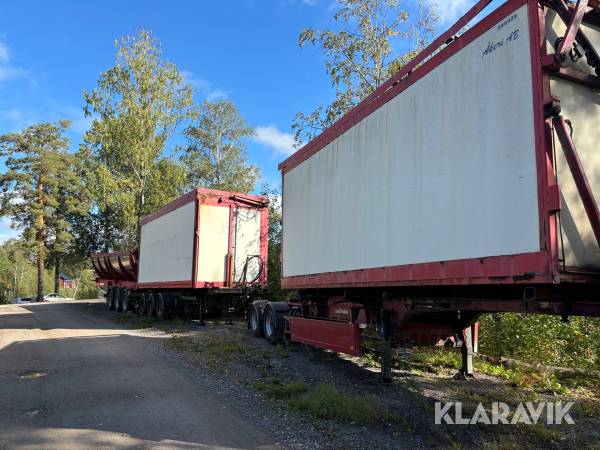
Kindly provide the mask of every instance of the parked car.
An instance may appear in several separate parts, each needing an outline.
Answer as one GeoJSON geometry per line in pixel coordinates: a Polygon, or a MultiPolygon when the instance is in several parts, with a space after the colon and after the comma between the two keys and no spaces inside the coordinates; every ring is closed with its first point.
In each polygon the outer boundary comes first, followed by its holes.
{"type": "Polygon", "coordinates": [[[51,293],[49,294],[48,294],[43,297],[44,301],[61,300],[71,300],[71,298],[69,298],[59,293],[51,293]]]}
{"type": "Polygon", "coordinates": [[[16,304],[31,303],[32,299],[31,297],[18,297],[9,302],[12,304],[16,304]]]}

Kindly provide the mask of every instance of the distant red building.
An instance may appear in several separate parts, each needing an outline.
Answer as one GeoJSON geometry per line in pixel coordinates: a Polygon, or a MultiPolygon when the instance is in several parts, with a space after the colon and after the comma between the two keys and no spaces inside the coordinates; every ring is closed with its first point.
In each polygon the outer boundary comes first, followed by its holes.
{"type": "Polygon", "coordinates": [[[70,278],[70,277],[63,273],[61,273],[59,277],[59,287],[61,288],[72,289],[76,288],[75,281],[70,278]]]}

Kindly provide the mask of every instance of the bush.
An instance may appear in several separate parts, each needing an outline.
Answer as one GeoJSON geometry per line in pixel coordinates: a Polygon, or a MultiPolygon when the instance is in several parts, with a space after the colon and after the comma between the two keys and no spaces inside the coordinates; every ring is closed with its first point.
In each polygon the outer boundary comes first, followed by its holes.
{"type": "Polygon", "coordinates": [[[559,316],[502,313],[484,315],[480,321],[480,353],[498,357],[514,357],[524,361],[555,366],[589,368],[600,368],[600,318],[572,317],[568,323],[562,322],[559,316]]]}

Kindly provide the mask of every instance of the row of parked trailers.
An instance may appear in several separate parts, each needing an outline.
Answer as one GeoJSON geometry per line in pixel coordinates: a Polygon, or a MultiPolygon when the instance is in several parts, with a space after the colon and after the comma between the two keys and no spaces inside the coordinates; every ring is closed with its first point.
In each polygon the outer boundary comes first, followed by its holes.
{"type": "MultiPolygon", "coordinates": [[[[356,355],[360,353],[363,328],[375,326],[381,339],[383,357],[388,346],[438,344],[455,335],[463,345],[463,372],[471,373],[471,327],[484,312],[513,312],[600,316],[600,214],[597,203],[600,195],[600,161],[597,145],[600,140],[600,13],[597,2],[553,0],[509,0],[475,23],[490,0],[482,0],[414,59],[334,125],[280,164],[283,193],[282,287],[297,292],[295,300],[287,303],[262,300],[266,279],[267,243],[267,201],[260,197],[198,189],[144,219],[139,252],[92,255],[99,280],[110,285],[108,302],[124,312],[134,305],[139,312],[164,315],[191,304],[200,311],[229,304],[234,297],[249,303],[248,321],[253,333],[274,339],[284,335],[297,342],[356,355]]],[[[383,375],[390,376],[386,357],[382,358],[383,375]]]]}

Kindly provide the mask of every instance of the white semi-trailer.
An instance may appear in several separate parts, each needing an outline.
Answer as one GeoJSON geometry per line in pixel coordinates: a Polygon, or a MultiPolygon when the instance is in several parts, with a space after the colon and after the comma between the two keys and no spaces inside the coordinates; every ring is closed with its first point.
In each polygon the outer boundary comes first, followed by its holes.
{"type": "Polygon", "coordinates": [[[222,310],[224,305],[230,305],[233,298],[259,294],[266,284],[268,251],[268,202],[265,197],[200,188],[192,191],[142,219],[141,226],[140,249],[134,252],[101,253],[92,255],[92,261],[99,277],[98,282],[108,284],[107,304],[110,308],[123,312],[133,310],[141,314],[168,317],[186,308],[206,313],[213,309],[222,310]]]}
{"type": "MultiPolygon", "coordinates": [[[[600,315],[600,215],[597,204],[600,194],[600,101],[600,58],[600,13],[597,2],[566,3],[562,0],[509,0],[476,23],[472,21],[490,1],[482,0],[410,63],[330,128],[280,164],[283,180],[282,287],[300,290],[287,319],[292,340],[354,354],[360,353],[361,326],[376,325],[385,344],[432,344],[445,342],[455,333],[467,344],[470,327],[482,312],[505,311],[591,315],[600,315]]],[[[465,372],[469,372],[469,344],[465,346],[465,372]]]]}

